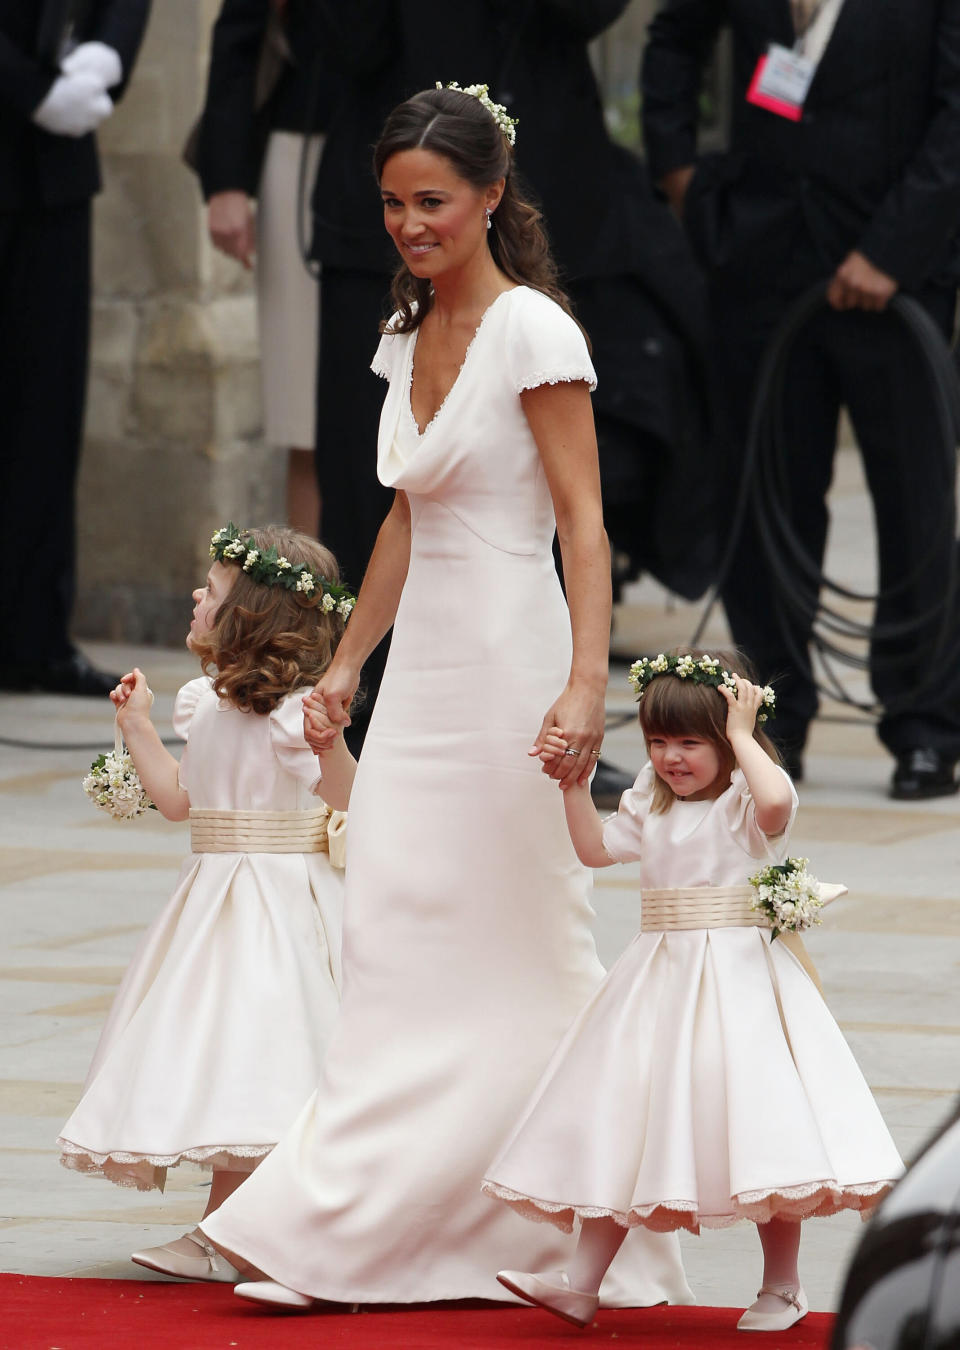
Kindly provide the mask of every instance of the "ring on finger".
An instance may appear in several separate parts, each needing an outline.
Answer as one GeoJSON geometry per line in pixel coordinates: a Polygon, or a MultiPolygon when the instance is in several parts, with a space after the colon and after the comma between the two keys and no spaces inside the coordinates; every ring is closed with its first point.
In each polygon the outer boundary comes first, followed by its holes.
{"type": "Polygon", "coordinates": [[[579,750],[571,747],[564,750],[562,755],[569,757],[576,757],[580,754],[579,750]]]}

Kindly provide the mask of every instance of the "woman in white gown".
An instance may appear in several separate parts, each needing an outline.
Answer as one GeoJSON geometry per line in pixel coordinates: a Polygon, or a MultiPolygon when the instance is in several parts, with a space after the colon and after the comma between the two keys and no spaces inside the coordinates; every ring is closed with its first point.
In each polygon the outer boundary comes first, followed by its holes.
{"type": "MultiPolygon", "coordinates": [[[[422,92],[392,113],[375,157],[388,228],[404,262],[394,287],[398,310],[380,342],[373,368],[390,382],[381,420],[378,473],[396,491],[339,656],[316,692],[332,722],[344,723],[365,657],[396,620],[390,658],[352,793],[343,955],[343,1003],[319,1089],[287,1136],[238,1193],[202,1226],[213,1243],[269,1276],[238,1291],[260,1301],[307,1307],[314,1298],[363,1302],[505,1297],[494,1277],[499,1264],[555,1260],[569,1240],[546,1227],[535,1229],[479,1194],[480,1181],[564,1031],[603,977],[591,933],[590,874],[578,863],[566,832],[561,797],[535,758],[547,726],[563,725],[577,751],[547,766],[555,778],[586,778],[602,738],[610,605],[609,573],[589,391],[595,381],[586,343],[558,289],[537,213],[520,196],[511,173],[512,127],[490,102],[449,89],[422,92]],[[558,583],[551,550],[556,526],[563,554],[569,610],[558,583]]],[[[673,1236],[637,1235],[618,1258],[603,1297],[618,1305],[691,1301],[673,1236]]],[[[318,749],[334,734],[314,726],[309,735],[318,749]]]]}

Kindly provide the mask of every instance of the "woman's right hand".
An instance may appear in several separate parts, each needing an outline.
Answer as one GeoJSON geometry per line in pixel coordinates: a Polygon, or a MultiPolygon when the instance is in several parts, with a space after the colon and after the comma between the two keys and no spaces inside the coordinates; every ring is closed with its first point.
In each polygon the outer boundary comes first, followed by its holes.
{"type": "Polygon", "coordinates": [[[236,190],[227,190],[212,195],[209,199],[207,209],[208,227],[211,239],[216,248],[238,261],[248,270],[252,268],[256,245],[254,215],[251,203],[245,192],[236,190]]]}
{"type": "Polygon", "coordinates": [[[316,754],[329,749],[336,737],[340,728],[350,725],[349,708],[358,688],[360,672],[347,667],[338,669],[333,663],[315,687],[304,700],[304,737],[316,754]]]}

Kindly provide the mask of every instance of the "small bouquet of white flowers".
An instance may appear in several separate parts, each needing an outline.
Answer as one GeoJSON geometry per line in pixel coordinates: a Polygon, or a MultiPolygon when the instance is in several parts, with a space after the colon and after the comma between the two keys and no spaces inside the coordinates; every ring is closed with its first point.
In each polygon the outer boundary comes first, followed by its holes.
{"type": "Polygon", "coordinates": [[[144,789],[129,752],[124,745],[118,729],[116,733],[114,749],[97,756],[82,783],[86,795],[99,807],[116,819],[127,820],[135,818],[156,807],[144,789]]]}
{"type": "Polygon", "coordinates": [[[819,882],[807,872],[808,859],[791,857],[783,863],[769,865],[748,879],[758,894],[751,901],[751,908],[762,913],[770,920],[772,929],[771,942],[783,931],[799,932],[821,923],[819,912],[824,903],[819,882]]]}

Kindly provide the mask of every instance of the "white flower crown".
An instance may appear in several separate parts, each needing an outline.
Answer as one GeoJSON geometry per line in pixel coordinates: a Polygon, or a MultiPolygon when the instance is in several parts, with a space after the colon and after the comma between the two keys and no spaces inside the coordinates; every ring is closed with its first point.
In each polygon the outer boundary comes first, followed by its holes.
{"type": "Polygon", "coordinates": [[[320,594],[319,608],[326,614],[334,610],[345,622],[356,604],[355,598],[344,585],[330,581],[304,563],[293,564],[278,552],[275,546],[262,550],[258,549],[252,537],[230,522],[213,533],[210,546],[210,556],[221,563],[237,565],[256,582],[271,587],[278,587],[299,593],[309,600],[320,594]]]}
{"type": "Polygon", "coordinates": [[[448,89],[461,92],[478,100],[495,121],[512,148],[516,143],[516,129],[519,119],[512,118],[504,105],[494,102],[489,96],[489,86],[485,84],[473,84],[464,88],[454,81],[444,86],[441,81],[436,81],[436,90],[448,89]]]}
{"type": "MultiPolygon", "coordinates": [[[[688,653],[677,656],[660,653],[654,658],[640,658],[631,665],[628,674],[628,681],[637,693],[638,702],[642,698],[651,681],[659,675],[669,674],[693,684],[704,684],[716,688],[727,687],[736,692],[736,681],[734,675],[721,667],[719,658],[705,655],[698,658],[688,653]]],[[[763,705],[757,716],[757,722],[762,723],[775,714],[775,693],[771,686],[763,686],[763,705]]]]}

